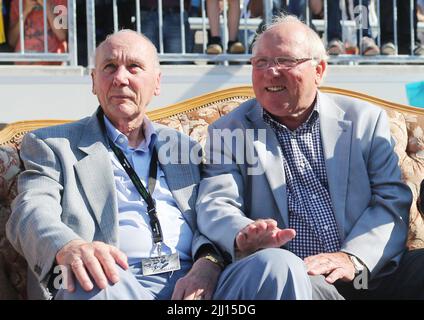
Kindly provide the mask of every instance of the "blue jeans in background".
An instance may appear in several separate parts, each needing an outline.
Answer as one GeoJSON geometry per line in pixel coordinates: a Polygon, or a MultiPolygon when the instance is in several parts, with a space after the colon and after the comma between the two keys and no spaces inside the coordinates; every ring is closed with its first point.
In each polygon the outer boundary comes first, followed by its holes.
{"type": "MultiPolygon", "coordinates": [[[[339,5],[339,1],[327,1],[328,7],[327,13],[328,17],[327,21],[328,21],[327,27],[328,41],[335,39],[342,40],[342,30],[340,22],[341,18],[341,11],[339,5]]],[[[366,36],[372,38],[371,34],[371,30],[367,28],[362,28],[362,37],[366,36]]],[[[369,0],[362,0],[362,6],[369,8],[369,0]]],[[[359,5],[359,0],[355,0],[354,5],[355,7],[359,5]]],[[[360,29],[357,32],[357,38],[360,39],[360,29]]]]}
{"type": "MultiPolygon", "coordinates": [[[[180,19],[180,11],[167,11],[164,8],[163,15],[163,45],[164,53],[182,53],[180,19]]],[[[153,42],[159,53],[159,26],[158,11],[154,10],[145,11],[141,10],[141,32],[153,42]]],[[[193,45],[193,36],[190,29],[187,12],[184,12],[185,38],[186,52],[191,54],[193,45]]]]}

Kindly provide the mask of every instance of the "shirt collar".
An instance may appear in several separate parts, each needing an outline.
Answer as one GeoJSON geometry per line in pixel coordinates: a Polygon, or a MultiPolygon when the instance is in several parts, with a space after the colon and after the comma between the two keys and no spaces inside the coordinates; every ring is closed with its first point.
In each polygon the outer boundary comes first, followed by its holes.
{"type": "Polygon", "coordinates": [[[146,115],[143,120],[142,128],[145,139],[135,148],[130,147],[128,143],[128,138],[116,128],[108,118],[103,114],[106,129],[106,133],[113,143],[119,147],[122,151],[132,150],[146,152],[150,151],[153,147],[157,139],[157,135],[153,126],[152,122],[151,122],[146,115]]]}

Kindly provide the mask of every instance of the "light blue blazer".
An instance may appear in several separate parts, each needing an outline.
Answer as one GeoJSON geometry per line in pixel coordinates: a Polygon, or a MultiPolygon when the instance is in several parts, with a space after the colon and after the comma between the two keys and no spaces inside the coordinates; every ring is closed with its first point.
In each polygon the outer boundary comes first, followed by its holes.
{"type": "MultiPolygon", "coordinates": [[[[7,236],[14,248],[27,259],[29,270],[29,297],[40,298],[37,287],[41,282],[45,287],[55,261],[55,255],[65,244],[74,239],[82,239],[86,241],[100,241],[119,247],[117,209],[117,200],[112,167],[104,134],[101,129],[96,113],[94,115],[73,123],[40,129],[26,135],[22,141],[21,157],[26,169],[18,178],[18,194],[13,204],[12,214],[7,224],[7,236]]],[[[181,150],[188,152],[193,149],[199,150],[198,144],[187,136],[167,127],[154,124],[158,138],[156,144],[160,165],[165,174],[166,180],[179,208],[190,226],[194,234],[192,250],[193,255],[201,245],[210,241],[198,234],[194,209],[200,177],[198,161],[181,164],[181,150]],[[169,163],[170,154],[174,162],[169,163]]]]}
{"type": "MultiPolygon", "coordinates": [[[[404,251],[407,237],[409,211],[412,199],[411,191],[401,180],[401,174],[391,138],[388,120],[385,111],[375,106],[353,98],[319,93],[320,103],[319,115],[321,136],[331,199],[341,242],[341,250],[353,254],[363,261],[373,277],[394,272],[404,251]]],[[[203,170],[197,205],[199,231],[218,245],[225,252],[234,259],[234,243],[236,234],[253,220],[264,218],[272,218],[276,220],[280,228],[287,228],[289,224],[285,176],[283,165],[281,148],[273,131],[263,120],[261,105],[253,99],[244,103],[234,111],[218,120],[209,127],[210,138],[206,150],[206,163],[203,170]],[[252,142],[246,141],[246,150],[241,152],[244,157],[243,161],[236,161],[240,156],[224,138],[216,144],[217,134],[212,134],[214,129],[244,130],[249,129],[254,132],[252,142]],[[212,155],[221,154],[221,164],[211,164],[212,155]],[[265,138],[259,139],[258,128],[266,131],[265,138]],[[253,174],[259,166],[261,174],[253,174]],[[219,149],[220,144],[225,145],[224,149],[219,149]]]]}

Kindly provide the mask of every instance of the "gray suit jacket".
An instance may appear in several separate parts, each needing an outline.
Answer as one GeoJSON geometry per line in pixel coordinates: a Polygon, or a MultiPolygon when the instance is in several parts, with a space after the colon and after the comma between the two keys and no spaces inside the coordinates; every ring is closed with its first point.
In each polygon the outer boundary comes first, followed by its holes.
{"type": "MultiPolygon", "coordinates": [[[[26,258],[29,268],[29,298],[39,298],[36,287],[40,282],[45,285],[50,276],[56,253],[68,242],[75,239],[82,239],[86,241],[100,241],[119,247],[117,209],[117,200],[112,167],[104,133],[103,134],[96,114],[73,123],[40,129],[26,135],[22,141],[21,157],[26,169],[18,178],[18,195],[13,203],[11,216],[7,224],[7,235],[15,249],[26,258]]],[[[156,144],[160,165],[164,172],[169,187],[180,209],[194,234],[192,250],[194,254],[201,245],[210,242],[198,233],[194,208],[200,176],[198,161],[181,163],[182,150],[200,149],[195,142],[185,135],[164,126],[154,125],[158,136],[156,144]]]]}
{"type": "MultiPolygon", "coordinates": [[[[320,127],[330,194],[336,221],[342,245],[341,250],[353,254],[362,260],[371,272],[371,276],[380,276],[394,271],[405,249],[408,225],[408,215],[412,199],[410,189],[401,182],[401,175],[398,165],[398,158],[394,152],[386,113],[382,109],[355,99],[319,93],[320,99],[320,127]]],[[[199,230],[218,245],[234,259],[234,242],[236,234],[253,220],[264,218],[274,218],[281,229],[289,226],[286,191],[285,174],[283,169],[281,148],[273,131],[263,120],[261,105],[254,99],[243,104],[233,112],[218,120],[209,127],[210,138],[206,150],[206,162],[203,171],[197,204],[199,230]],[[233,132],[242,129],[243,135],[251,136],[239,150],[230,145],[231,140],[220,139],[218,130],[212,135],[214,129],[229,129],[233,132]],[[211,160],[213,156],[217,159],[220,154],[221,164],[215,164],[211,160]],[[264,129],[262,139],[257,129],[264,129]]]]}

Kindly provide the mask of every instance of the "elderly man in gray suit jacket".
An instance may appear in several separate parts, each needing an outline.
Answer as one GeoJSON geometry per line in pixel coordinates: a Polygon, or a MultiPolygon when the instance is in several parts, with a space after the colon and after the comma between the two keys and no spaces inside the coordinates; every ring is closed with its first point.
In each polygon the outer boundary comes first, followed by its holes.
{"type": "MultiPolygon", "coordinates": [[[[56,299],[221,299],[306,299],[311,297],[309,278],[298,275],[303,280],[291,281],[292,273],[280,275],[278,262],[270,263],[266,253],[261,253],[224,268],[223,260],[215,246],[197,231],[195,205],[200,177],[199,167],[200,157],[195,156],[200,147],[188,137],[174,130],[151,123],[144,112],[152,97],[160,92],[160,70],[156,49],[146,37],[131,30],[123,30],[107,38],[96,50],[96,66],[92,74],[93,92],[98,98],[101,106],[93,116],[69,124],[41,129],[26,135],[22,143],[21,156],[26,169],[19,178],[17,196],[7,228],[7,235],[14,247],[26,258],[29,268],[29,298],[41,298],[39,288],[49,289],[56,299]],[[280,284],[293,281],[289,290],[280,284]],[[257,273],[256,266],[260,266],[265,272],[257,273]],[[190,155],[182,154],[182,150],[188,150],[190,155]]],[[[290,265],[297,270],[304,268],[297,260],[290,265]]]]}
{"type": "Polygon", "coordinates": [[[327,66],[327,56],[321,40],[314,31],[293,16],[281,16],[256,38],[251,59],[253,86],[256,98],[246,102],[231,113],[218,120],[209,127],[209,137],[197,204],[199,230],[218,245],[231,261],[235,261],[254,252],[275,248],[303,259],[312,282],[313,298],[341,299],[346,298],[422,298],[424,294],[422,270],[424,265],[423,251],[405,252],[411,194],[409,188],[402,183],[397,157],[394,152],[386,113],[381,109],[354,99],[323,94],[318,90],[327,66]]]}

